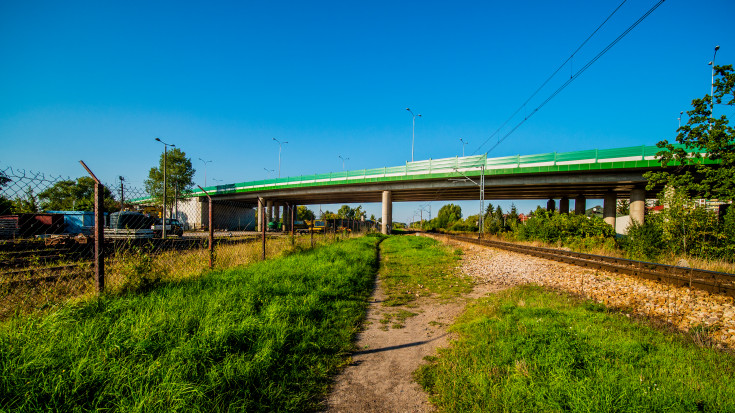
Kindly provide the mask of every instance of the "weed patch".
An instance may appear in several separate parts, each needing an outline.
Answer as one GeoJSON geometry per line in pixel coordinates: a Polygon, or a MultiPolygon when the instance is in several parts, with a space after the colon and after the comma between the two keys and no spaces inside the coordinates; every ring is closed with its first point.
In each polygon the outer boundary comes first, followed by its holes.
{"type": "Polygon", "coordinates": [[[385,240],[381,245],[382,262],[381,277],[387,298],[383,305],[390,306],[406,305],[422,296],[434,296],[444,299],[454,298],[472,290],[472,284],[469,279],[462,277],[458,269],[458,262],[461,257],[461,250],[454,250],[431,238],[414,236],[393,236],[385,240]]]}

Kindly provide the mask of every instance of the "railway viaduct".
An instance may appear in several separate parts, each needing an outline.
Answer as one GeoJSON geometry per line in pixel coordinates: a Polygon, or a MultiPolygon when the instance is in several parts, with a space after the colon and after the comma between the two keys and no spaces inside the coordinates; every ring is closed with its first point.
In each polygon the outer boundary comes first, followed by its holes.
{"type": "MultiPolygon", "coordinates": [[[[392,222],[392,203],[410,201],[450,201],[486,199],[491,200],[516,199],[547,199],[547,209],[557,209],[563,213],[570,213],[570,198],[575,200],[574,213],[583,214],[586,208],[586,199],[604,199],[603,216],[608,224],[615,226],[616,205],[617,199],[630,199],[630,218],[639,222],[643,221],[646,194],[644,172],[661,169],[655,156],[659,149],[653,145],[632,147],[492,158],[483,155],[408,162],[401,166],[282,178],[213,186],[204,189],[216,200],[233,200],[245,203],[257,208],[259,217],[265,214],[269,221],[275,206],[277,215],[280,206],[344,203],[363,203],[382,202],[382,233],[389,233],[392,222]]],[[[191,195],[200,197],[205,195],[199,190],[191,195]]]]}

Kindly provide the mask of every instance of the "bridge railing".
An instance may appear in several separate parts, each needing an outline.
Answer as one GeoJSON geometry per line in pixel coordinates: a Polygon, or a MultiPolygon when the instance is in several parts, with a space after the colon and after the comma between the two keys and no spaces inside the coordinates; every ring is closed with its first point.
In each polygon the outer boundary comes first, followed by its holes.
{"type": "MultiPolygon", "coordinates": [[[[459,174],[458,170],[473,175],[479,175],[481,165],[493,174],[554,171],[553,167],[572,169],[573,165],[598,164],[597,168],[638,167],[652,166],[656,161],[655,155],[661,150],[655,146],[635,146],[622,148],[596,149],[568,152],[560,152],[487,158],[485,154],[475,156],[434,159],[412,162],[399,166],[336,172],[270,179],[215,186],[206,188],[210,193],[219,194],[267,189],[317,185],[331,182],[335,183],[374,182],[405,179],[418,179],[441,176],[445,174],[459,174]],[[620,166],[620,162],[627,162],[624,166],[620,166]]],[[[193,191],[190,196],[202,196],[201,191],[193,191]]],[[[704,153],[701,151],[688,149],[690,153],[704,153]]],[[[679,148],[684,145],[674,145],[679,148]]]]}

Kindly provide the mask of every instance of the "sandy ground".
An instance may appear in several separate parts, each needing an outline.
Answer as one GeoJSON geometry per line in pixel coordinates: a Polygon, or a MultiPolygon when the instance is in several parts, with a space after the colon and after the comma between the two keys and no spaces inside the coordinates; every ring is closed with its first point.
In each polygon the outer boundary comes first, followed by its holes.
{"type": "Polygon", "coordinates": [[[382,302],[385,298],[379,277],[369,308],[363,331],[358,335],[356,352],[352,356],[352,361],[337,378],[333,389],[327,400],[326,412],[429,412],[435,410],[429,402],[427,394],[413,381],[412,374],[424,361],[424,357],[435,353],[436,348],[446,346],[449,338],[447,329],[464,308],[468,300],[498,291],[506,287],[489,283],[477,284],[471,293],[450,303],[443,303],[431,298],[423,298],[415,302],[409,307],[383,307],[382,302]],[[403,328],[380,329],[384,312],[394,313],[402,309],[418,314],[405,320],[403,328]]]}

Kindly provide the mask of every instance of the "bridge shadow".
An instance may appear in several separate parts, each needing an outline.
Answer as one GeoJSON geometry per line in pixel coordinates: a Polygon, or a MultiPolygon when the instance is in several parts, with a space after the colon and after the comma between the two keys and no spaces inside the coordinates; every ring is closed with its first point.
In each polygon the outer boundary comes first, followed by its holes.
{"type": "MultiPolygon", "coordinates": [[[[441,335],[428,340],[419,341],[398,345],[380,348],[372,349],[357,351],[351,354],[353,356],[383,352],[418,346],[437,340],[447,335],[447,332],[441,335]]],[[[358,363],[352,363],[355,364],[360,364],[358,363]]]]}

